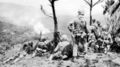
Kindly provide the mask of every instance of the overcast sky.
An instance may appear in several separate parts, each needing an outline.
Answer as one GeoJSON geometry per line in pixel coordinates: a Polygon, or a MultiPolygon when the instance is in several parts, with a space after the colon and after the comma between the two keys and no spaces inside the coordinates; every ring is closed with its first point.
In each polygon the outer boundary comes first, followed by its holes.
{"type": "MultiPolygon", "coordinates": [[[[42,29],[42,31],[45,30],[47,30],[46,27],[42,26],[43,25],[47,25],[43,23],[42,23],[40,19],[39,20],[40,16],[42,17],[44,16],[42,16],[38,13],[36,11],[31,13],[28,9],[28,11],[26,11],[22,12],[22,9],[19,9],[19,6],[18,8],[16,4],[17,9],[11,9],[11,6],[10,8],[8,7],[9,5],[8,6],[4,6],[3,7],[7,7],[9,8],[5,8],[2,12],[2,9],[0,13],[3,14],[4,12],[5,16],[6,16],[13,20],[14,22],[15,20],[15,23],[19,25],[22,24],[28,25],[29,24],[34,26],[31,26],[36,28],[34,28],[39,34],[39,31],[37,31],[42,29]],[[23,13],[25,12],[25,14],[23,13]]],[[[59,1],[55,2],[56,12],[58,17],[58,14],[62,16],[64,15],[62,14],[66,15],[75,16],[77,15],[77,11],[79,10],[83,10],[85,14],[85,18],[86,16],[88,21],[89,19],[89,6],[82,0],[57,0],[59,1]]],[[[19,5],[32,6],[33,7],[38,9],[38,12],[40,12],[40,5],[44,5],[43,6],[46,11],[51,13],[52,12],[51,9],[50,4],[48,0],[0,0],[0,2],[9,3],[14,3],[19,5]]],[[[96,5],[93,9],[92,14],[93,12],[93,18],[98,19],[96,20],[103,21],[104,21],[104,18],[102,14],[103,11],[101,5],[103,4],[100,4],[96,5]]],[[[95,2],[98,0],[92,0],[95,2]]],[[[22,6],[22,7],[24,11],[24,7],[22,6]]],[[[34,11],[34,9],[32,8],[33,10],[31,11],[34,11]]],[[[1,8],[2,6],[0,6],[1,8]]],[[[105,22],[101,22],[103,23],[105,22]]]]}
{"type": "MultiPolygon", "coordinates": [[[[82,0],[60,0],[56,2],[56,9],[58,13],[67,13],[71,14],[76,15],[77,11],[77,10],[81,9],[79,10],[84,10],[87,16],[88,14],[89,16],[89,6],[82,0]]],[[[40,4],[42,4],[48,12],[51,8],[48,6],[50,5],[48,1],[49,0],[0,0],[0,2],[14,3],[28,6],[32,6],[39,9],[40,8],[40,4]]],[[[102,9],[101,4],[96,5],[93,9],[93,12],[91,13],[96,14],[101,14],[102,13],[102,9]]],[[[93,0],[95,2],[98,0],[93,0]]]]}

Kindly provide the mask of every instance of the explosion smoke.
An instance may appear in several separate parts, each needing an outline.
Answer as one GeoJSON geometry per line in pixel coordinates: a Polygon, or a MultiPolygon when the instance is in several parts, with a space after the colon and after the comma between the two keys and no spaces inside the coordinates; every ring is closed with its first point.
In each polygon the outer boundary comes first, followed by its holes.
{"type": "Polygon", "coordinates": [[[33,27],[34,31],[38,34],[40,34],[41,31],[43,35],[44,34],[50,33],[50,30],[46,28],[45,28],[43,24],[39,22],[39,23],[34,24],[33,27]]]}

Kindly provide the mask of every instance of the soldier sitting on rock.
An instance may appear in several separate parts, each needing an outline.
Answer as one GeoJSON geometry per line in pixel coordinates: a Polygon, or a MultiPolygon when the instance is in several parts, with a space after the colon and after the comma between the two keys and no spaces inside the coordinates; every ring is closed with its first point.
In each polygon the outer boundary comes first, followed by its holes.
{"type": "Polygon", "coordinates": [[[105,53],[109,51],[110,49],[111,44],[113,43],[111,35],[108,31],[108,27],[107,26],[103,26],[102,29],[101,35],[100,36],[97,40],[97,43],[99,52],[104,52],[105,53]]]}
{"type": "Polygon", "coordinates": [[[49,57],[49,60],[51,60],[55,58],[66,59],[70,57],[72,57],[72,46],[68,40],[68,39],[67,35],[62,35],[61,38],[61,43],[60,41],[54,50],[53,54],[49,57]]]}
{"type": "Polygon", "coordinates": [[[103,34],[103,38],[104,46],[103,44],[104,50],[104,51],[106,54],[109,50],[110,52],[110,47],[113,42],[111,35],[107,32],[104,32],[103,34]]]}

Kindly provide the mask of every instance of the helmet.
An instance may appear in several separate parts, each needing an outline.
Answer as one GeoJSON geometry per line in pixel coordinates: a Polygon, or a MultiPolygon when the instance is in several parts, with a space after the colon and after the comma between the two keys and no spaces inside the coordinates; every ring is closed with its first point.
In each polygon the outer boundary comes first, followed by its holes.
{"type": "Polygon", "coordinates": [[[84,16],[84,11],[82,10],[78,10],[78,17],[81,18],[84,16]]]}
{"type": "Polygon", "coordinates": [[[96,30],[96,28],[93,24],[92,26],[87,26],[88,31],[91,32],[92,30],[96,30]]]}
{"type": "Polygon", "coordinates": [[[61,36],[61,40],[68,40],[68,36],[64,34],[62,35],[61,36]]]}
{"type": "Polygon", "coordinates": [[[107,25],[102,25],[102,30],[105,31],[109,28],[108,27],[107,25]]]}

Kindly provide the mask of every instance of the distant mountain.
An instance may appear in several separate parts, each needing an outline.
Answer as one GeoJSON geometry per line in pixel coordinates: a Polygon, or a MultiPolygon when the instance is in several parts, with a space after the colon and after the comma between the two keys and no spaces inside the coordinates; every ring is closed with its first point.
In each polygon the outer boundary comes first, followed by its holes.
{"type": "MultiPolygon", "coordinates": [[[[40,30],[48,34],[48,33],[52,33],[53,31],[54,26],[54,22],[52,18],[46,16],[39,10],[41,9],[37,9],[32,7],[20,5],[15,4],[11,3],[0,3],[0,21],[6,22],[12,24],[19,26],[23,26],[28,27],[32,29],[37,33],[41,32],[40,31],[40,30]]],[[[73,18],[74,20],[74,16],[73,16],[66,14],[59,14],[56,12],[57,13],[57,17],[59,29],[62,33],[69,34],[70,34],[67,28],[68,21],[69,23],[73,18]]],[[[103,24],[104,20],[103,19],[104,17],[96,15],[92,18],[96,18],[96,17],[100,19],[102,22],[103,24]]],[[[90,17],[86,18],[89,23],[89,18],[90,17]]]]}
{"type": "Polygon", "coordinates": [[[40,18],[34,15],[37,13],[38,15],[38,12],[35,12],[35,9],[30,7],[27,7],[15,4],[4,3],[0,3],[0,20],[5,21],[9,21],[9,23],[12,23],[21,26],[19,25],[24,25],[29,22],[33,20],[32,18],[35,17],[36,18],[40,18]]]}
{"type": "MultiPolygon", "coordinates": [[[[37,24],[40,24],[40,22],[42,26],[42,23],[44,27],[48,29],[52,32],[54,27],[54,23],[52,18],[46,16],[38,9],[36,9],[32,7],[23,6],[15,4],[9,3],[0,3],[0,21],[5,22],[19,26],[24,26],[28,27],[33,28],[37,25],[38,26],[37,24]]],[[[58,13],[57,19],[58,17],[58,22],[60,30],[60,31],[65,32],[66,32],[67,28],[66,30],[67,21],[68,23],[73,17],[66,14],[67,15],[59,15],[58,13]]]]}

